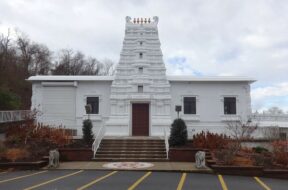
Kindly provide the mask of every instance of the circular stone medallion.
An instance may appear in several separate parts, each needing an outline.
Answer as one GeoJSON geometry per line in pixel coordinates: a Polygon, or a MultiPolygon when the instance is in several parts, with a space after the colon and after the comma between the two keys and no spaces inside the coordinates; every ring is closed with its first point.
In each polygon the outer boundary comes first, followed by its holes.
{"type": "Polygon", "coordinates": [[[135,169],[148,168],[154,166],[152,163],[142,162],[114,162],[110,163],[107,163],[103,165],[103,167],[113,169],[135,169]]]}

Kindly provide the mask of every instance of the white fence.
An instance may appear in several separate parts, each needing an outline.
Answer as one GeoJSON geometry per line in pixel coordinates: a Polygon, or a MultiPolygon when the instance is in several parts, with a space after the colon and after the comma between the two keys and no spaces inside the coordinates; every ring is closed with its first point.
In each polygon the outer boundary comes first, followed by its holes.
{"type": "Polygon", "coordinates": [[[288,114],[284,114],[280,115],[280,114],[275,115],[271,114],[252,114],[251,117],[252,120],[257,121],[274,121],[278,122],[276,121],[283,122],[288,122],[288,114]]]}
{"type": "Polygon", "coordinates": [[[26,119],[30,117],[31,115],[31,111],[29,110],[14,110],[12,111],[0,111],[0,123],[6,123],[10,122],[21,121],[26,119]]]}

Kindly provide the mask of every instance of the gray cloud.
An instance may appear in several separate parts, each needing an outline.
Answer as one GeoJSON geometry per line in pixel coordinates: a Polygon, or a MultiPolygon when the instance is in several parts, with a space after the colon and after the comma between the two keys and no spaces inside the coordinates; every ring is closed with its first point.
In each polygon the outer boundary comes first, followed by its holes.
{"type": "Polygon", "coordinates": [[[117,62],[118,61],[124,35],[125,16],[140,17],[151,17],[157,14],[160,18],[159,31],[165,61],[169,74],[193,74],[197,71],[204,75],[241,75],[255,77],[259,81],[253,85],[253,89],[264,86],[268,87],[287,82],[288,61],[288,1],[284,0],[216,0],[212,1],[200,0],[162,0],[156,1],[152,0],[140,1],[130,0],[126,1],[104,0],[74,0],[70,1],[58,0],[43,1],[37,0],[1,0],[0,5],[0,31],[5,32],[8,27],[16,27],[28,34],[33,40],[47,44],[52,49],[71,48],[80,50],[87,54],[102,59],[107,57],[117,62]],[[174,65],[170,60],[183,56],[186,60],[180,65],[174,65]]]}

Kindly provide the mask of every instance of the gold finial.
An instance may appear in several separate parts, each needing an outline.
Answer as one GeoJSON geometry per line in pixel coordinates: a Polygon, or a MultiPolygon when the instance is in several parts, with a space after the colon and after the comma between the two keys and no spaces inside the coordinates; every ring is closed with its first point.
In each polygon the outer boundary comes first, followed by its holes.
{"type": "Polygon", "coordinates": [[[134,25],[136,22],[136,18],[134,18],[133,21],[134,25]]]}
{"type": "Polygon", "coordinates": [[[147,18],[145,18],[144,21],[145,25],[147,22],[147,18]]]}
{"type": "Polygon", "coordinates": [[[148,19],[148,23],[152,22],[151,21],[149,17],[148,19]]]}
{"type": "Polygon", "coordinates": [[[140,21],[138,17],[137,19],[137,23],[138,25],[140,21]]]}
{"type": "Polygon", "coordinates": [[[143,24],[143,18],[141,18],[141,24],[143,24]]]}

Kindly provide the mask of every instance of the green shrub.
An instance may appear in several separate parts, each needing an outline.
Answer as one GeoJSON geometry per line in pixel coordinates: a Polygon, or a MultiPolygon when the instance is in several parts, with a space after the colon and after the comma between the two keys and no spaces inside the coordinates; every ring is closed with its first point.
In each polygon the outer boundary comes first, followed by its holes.
{"type": "Polygon", "coordinates": [[[8,110],[19,109],[21,104],[20,97],[13,93],[12,92],[1,89],[0,90],[0,110],[8,110]]]}
{"type": "Polygon", "coordinates": [[[90,146],[91,144],[92,146],[94,136],[92,131],[92,127],[93,127],[92,123],[90,119],[87,119],[83,121],[83,125],[82,129],[83,135],[83,139],[86,144],[90,146]]]}
{"type": "Polygon", "coordinates": [[[169,145],[173,147],[174,146],[178,146],[185,145],[187,141],[188,136],[187,132],[187,128],[185,122],[181,119],[175,119],[171,126],[169,142],[169,145]]]}
{"type": "Polygon", "coordinates": [[[268,152],[268,149],[265,148],[260,146],[255,146],[257,147],[253,147],[252,149],[255,153],[259,153],[268,152]]]}

